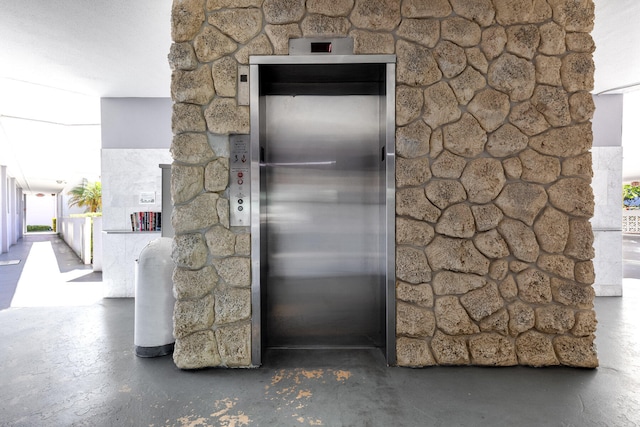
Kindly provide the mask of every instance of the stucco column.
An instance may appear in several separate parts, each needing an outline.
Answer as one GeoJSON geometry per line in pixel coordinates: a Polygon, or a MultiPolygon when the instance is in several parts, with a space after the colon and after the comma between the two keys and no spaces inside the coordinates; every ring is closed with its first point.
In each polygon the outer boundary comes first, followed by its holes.
{"type": "Polygon", "coordinates": [[[7,166],[0,166],[0,253],[4,253],[8,252],[9,244],[8,238],[9,234],[8,216],[7,179],[7,166]]]}

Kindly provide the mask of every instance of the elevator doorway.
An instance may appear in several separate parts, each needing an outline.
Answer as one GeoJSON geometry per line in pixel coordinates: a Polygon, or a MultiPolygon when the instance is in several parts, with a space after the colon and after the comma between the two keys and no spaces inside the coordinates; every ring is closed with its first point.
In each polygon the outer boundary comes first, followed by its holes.
{"type": "MultiPolygon", "coordinates": [[[[259,364],[262,350],[268,348],[348,348],[379,347],[386,351],[394,337],[394,306],[393,213],[393,176],[394,90],[388,86],[389,62],[333,63],[336,57],[252,57],[252,188],[253,348],[253,364],[259,364]]],[[[394,354],[387,350],[387,359],[393,359],[394,354]]],[[[343,60],[361,58],[357,56],[345,56],[343,60]]]]}

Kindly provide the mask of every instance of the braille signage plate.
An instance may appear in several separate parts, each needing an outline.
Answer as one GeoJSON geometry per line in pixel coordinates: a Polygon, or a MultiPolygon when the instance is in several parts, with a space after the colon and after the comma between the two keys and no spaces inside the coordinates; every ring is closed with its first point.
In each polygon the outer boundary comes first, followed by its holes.
{"type": "Polygon", "coordinates": [[[229,179],[230,185],[230,226],[250,226],[250,220],[250,135],[230,135],[230,162],[229,167],[230,175],[229,179]]]}

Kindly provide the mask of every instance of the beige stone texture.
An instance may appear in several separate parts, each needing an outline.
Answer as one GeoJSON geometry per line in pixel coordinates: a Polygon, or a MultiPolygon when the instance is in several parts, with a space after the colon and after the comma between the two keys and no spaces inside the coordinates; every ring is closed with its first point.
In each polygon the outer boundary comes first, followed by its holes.
{"type": "Polygon", "coordinates": [[[464,158],[451,153],[445,149],[432,164],[431,169],[433,176],[440,178],[456,179],[460,177],[464,168],[466,165],[466,161],[464,158]]]}
{"type": "Polygon", "coordinates": [[[534,90],[536,81],[535,76],[535,67],[532,62],[508,53],[504,53],[489,65],[488,80],[489,85],[496,89],[509,95],[511,100],[515,102],[526,100],[530,98],[534,90]]]}
{"type": "Polygon", "coordinates": [[[431,133],[430,142],[430,151],[429,151],[431,158],[435,158],[439,156],[439,155],[444,149],[444,140],[442,128],[438,128],[431,133]]]}
{"type": "Polygon", "coordinates": [[[186,202],[202,192],[204,183],[204,168],[197,166],[186,166],[173,164],[171,168],[171,195],[174,206],[186,202]]]}
{"type": "Polygon", "coordinates": [[[537,263],[540,268],[545,271],[556,275],[563,278],[573,280],[574,278],[574,274],[575,264],[573,260],[562,255],[558,254],[541,254],[538,259],[537,263]]]}
{"type": "Polygon", "coordinates": [[[228,186],[229,174],[229,158],[218,158],[208,163],[205,169],[204,182],[204,187],[206,191],[213,192],[220,192],[225,190],[228,186]]]}
{"type": "Polygon", "coordinates": [[[306,6],[308,13],[316,13],[331,16],[348,16],[354,6],[354,0],[306,0],[306,6]]]}
{"type": "Polygon", "coordinates": [[[550,282],[550,278],[547,274],[538,270],[528,269],[516,275],[516,281],[520,298],[525,302],[537,304],[540,303],[544,304],[552,301],[552,295],[550,282]]]}
{"type": "Polygon", "coordinates": [[[509,262],[509,267],[510,271],[515,273],[519,273],[525,270],[530,267],[530,263],[521,261],[515,260],[513,260],[509,262]]]}
{"type": "Polygon", "coordinates": [[[279,55],[284,55],[289,53],[289,39],[302,37],[302,31],[297,23],[290,23],[292,24],[278,25],[265,25],[265,31],[273,47],[274,54],[279,55]]]}
{"type": "Polygon", "coordinates": [[[432,128],[458,120],[462,114],[459,107],[454,93],[450,86],[445,82],[440,82],[424,90],[424,113],[422,117],[425,122],[432,128]]]}
{"type": "Polygon", "coordinates": [[[486,279],[480,276],[473,274],[458,273],[450,271],[441,271],[436,274],[433,281],[433,287],[435,295],[460,295],[465,294],[470,291],[484,287],[488,282],[486,279]]]}
{"type": "Polygon", "coordinates": [[[421,307],[433,307],[434,302],[433,291],[431,285],[427,283],[415,284],[411,284],[400,281],[396,281],[396,298],[399,300],[414,304],[421,307]]]}
{"type": "Polygon", "coordinates": [[[521,23],[530,22],[531,16],[533,12],[533,1],[529,0],[523,1],[501,0],[494,0],[494,5],[496,9],[496,21],[503,25],[511,25],[521,23]]]}
{"type": "Polygon", "coordinates": [[[195,104],[179,103],[174,103],[173,106],[172,121],[171,125],[174,136],[186,132],[202,132],[206,131],[206,124],[201,106],[195,104]]]}
{"type": "MultiPolygon", "coordinates": [[[[333,17],[317,14],[308,14],[303,20],[301,24],[301,29],[304,37],[344,37],[347,35],[350,25],[348,19],[344,17],[333,17]]],[[[364,49],[373,47],[366,45],[366,41],[370,42],[371,36],[368,40],[364,40],[365,36],[361,35],[362,37],[359,41],[358,47],[362,49],[364,44],[364,49]]],[[[380,34],[381,38],[387,38],[385,34],[380,34]]],[[[392,42],[390,46],[394,46],[392,42]]],[[[393,53],[393,48],[390,49],[393,53]]],[[[354,34],[354,40],[356,37],[354,34]]]]}
{"type": "Polygon", "coordinates": [[[454,12],[458,15],[478,23],[480,26],[487,26],[491,24],[495,16],[495,10],[491,1],[492,0],[451,0],[450,2],[453,8],[454,12]]]}
{"type": "Polygon", "coordinates": [[[435,317],[433,311],[426,308],[417,306],[400,301],[396,302],[396,333],[399,335],[413,337],[429,337],[433,335],[435,331],[435,317]]]}
{"type": "Polygon", "coordinates": [[[595,256],[595,252],[593,247],[594,239],[591,223],[586,219],[571,219],[569,225],[569,234],[566,247],[565,248],[565,255],[571,256],[579,260],[587,261],[593,259],[595,256]]]}
{"type": "Polygon", "coordinates": [[[187,204],[175,206],[171,218],[172,224],[176,233],[181,233],[192,232],[207,228],[219,222],[215,209],[219,195],[211,193],[201,193],[194,200],[187,204]]]}
{"type": "Polygon", "coordinates": [[[592,285],[595,281],[595,272],[593,262],[590,260],[586,261],[576,262],[574,274],[575,274],[575,280],[579,283],[583,284],[592,285]]]}
{"type": "Polygon", "coordinates": [[[508,123],[503,125],[494,132],[489,135],[486,147],[486,151],[491,155],[495,157],[505,157],[516,154],[526,148],[528,143],[528,137],[517,128],[508,123]]]}
{"type": "Polygon", "coordinates": [[[425,193],[430,202],[439,208],[444,209],[449,206],[464,201],[467,197],[464,188],[460,182],[453,180],[431,180],[425,188],[425,193]]]}
{"type": "Polygon", "coordinates": [[[448,41],[441,41],[435,48],[433,53],[437,63],[445,78],[452,78],[460,74],[467,66],[467,58],[464,49],[453,43],[448,41]]]}
{"type": "Polygon", "coordinates": [[[568,126],[571,122],[571,117],[569,107],[568,95],[564,89],[558,87],[543,85],[538,85],[535,90],[531,101],[535,108],[544,115],[548,123],[555,127],[568,126]]]}
{"type": "Polygon", "coordinates": [[[412,87],[404,85],[396,86],[396,126],[405,126],[419,117],[421,113],[424,102],[423,92],[420,88],[412,87]]]}
{"type": "Polygon", "coordinates": [[[570,111],[572,118],[577,122],[581,123],[592,119],[595,111],[595,102],[591,93],[585,91],[572,94],[569,99],[570,111]]]}
{"type": "Polygon", "coordinates": [[[400,3],[396,0],[356,0],[355,5],[351,14],[350,19],[354,26],[360,28],[365,28],[373,30],[392,30],[401,22],[400,7],[400,3]]]}
{"type": "Polygon", "coordinates": [[[535,308],[536,316],[536,329],[541,332],[552,334],[562,334],[572,329],[575,323],[575,317],[574,312],[571,308],[555,305],[549,305],[542,307],[535,308]]]}
{"type": "MultiPolygon", "coordinates": [[[[230,158],[229,135],[222,135],[207,133],[209,144],[213,150],[217,157],[223,157],[230,158]]],[[[206,121],[205,126],[206,128],[206,121]]]]}
{"type": "Polygon", "coordinates": [[[196,35],[205,19],[204,4],[204,0],[174,0],[172,4],[171,15],[171,35],[174,42],[188,42],[196,35]]]}
{"type": "Polygon", "coordinates": [[[213,82],[211,75],[210,69],[207,65],[203,65],[193,70],[176,70],[172,73],[171,84],[171,95],[174,102],[195,104],[202,105],[206,104],[212,99],[215,94],[213,82]]]}
{"type": "Polygon", "coordinates": [[[214,290],[215,302],[215,317],[217,325],[230,323],[245,320],[249,320],[251,315],[251,290],[238,288],[222,288],[214,290]]]}
{"type": "Polygon", "coordinates": [[[488,316],[479,322],[480,330],[484,332],[496,332],[504,336],[508,336],[508,330],[509,314],[505,308],[502,308],[490,316],[488,316]]]}
{"type": "Polygon", "coordinates": [[[501,297],[496,284],[494,283],[489,283],[488,285],[480,289],[474,290],[460,297],[460,301],[462,305],[473,320],[479,321],[496,312],[504,306],[504,302],[501,297]]]}
{"type": "MultiPolygon", "coordinates": [[[[504,282],[512,276],[508,276],[509,270],[509,262],[505,259],[499,259],[497,260],[493,260],[490,265],[489,273],[489,277],[495,280],[499,280],[504,282]]],[[[500,286],[501,292],[506,299],[502,290],[502,283],[501,281],[500,286]]]]}
{"type": "Polygon", "coordinates": [[[208,129],[211,132],[219,134],[248,134],[250,130],[249,108],[246,106],[238,106],[234,98],[215,98],[206,109],[204,114],[208,129]]]}
{"type": "Polygon", "coordinates": [[[595,66],[591,53],[569,53],[562,59],[561,76],[564,88],[569,92],[586,91],[591,91],[594,87],[594,80],[595,66]]]}
{"type": "Polygon", "coordinates": [[[207,244],[212,256],[218,257],[235,255],[235,246],[236,236],[231,231],[224,227],[220,226],[216,226],[211,228],[205,233],[205,237],[207,244]]]}
{"type": "Polygon", "coordinates": [[[448,16],[453,11],[448,0],[434,0],[426,2],[423,0],[404,0],[402,3],[402,16],[410,18],[439,18],[448,16]]]}
{"type": "Polygon", "coordinates": [[[486,57],[479,47],[473,47],[465,49],[467,57],[468,64],[476,70],[486,75],[488,69],[489,63],[486,57]]]}
{"type": "Polygon", "coordinates": [[[540,33],[538,27],[535,25],[514,25],[516,26],[511,26],[506,29],[507,35],[507,39],[506,50],[509,52],[521,57],[531,60],[534,56],[540,43],[540,33]]]}
{"type": "Polygon", "coordinates": [[[491,89],[486,89],[476,94],[469,104],[467,110],[477,119],[480,124],[487,132],[491,132],[499,128],[504,122],[509,113],[510,107],[509,97],[505,94],[491,89]]]}
{"type": "Polygon", "coordinates": [[[591,53],[595,51],[595,44],[593,39],[590,34],[586,33],[568,33],[566,41],[567,49],[574,52],[580,52],[591,53]]]}
{"type": "Polygon", "coordinates": [[[265,21],[270,24],[287,24],[297,22],[301,20],[305,13],[305,0],[264,0],[262,7],[265,21]]]}
{"type": "Polygon", "coordinates": [[[220,30],[208,24],[194,39],[193,43],[196,55],[199,61],[203,63],[210,62],[233,52],[237,49],[237,45],[235,41],[224,34],[220,30]]]}
{"type": "Polygon", "coordinates": [[[548,206],[536,221],[533,227],[541,247],[545,251],[551,253],[562,253],[565,248],[569,234],[569,217],[565,214],[557,210],[550,206],[548,206]]]}
{"type": "Polygon", "coordinates": [[[562,85],[560,72],[562,60],[558,57],[552,56],[538,55],[536,58],[536,80],[538,84],[556,86],[560,86],[562,85]]]}
{"type": "Polygon", "coordinates": [[[185,337],[176,339],[173,355],[173,361],[179,369],[199,369],[209,367],[219,366],[221,362],[220,356],[217,350],[217,345],[213,331],[209,330],[195,333],[185,337]]]}
{"type": "Polygon", "coordinates": [[[210,328],[213,324],[214,320],[214,299],[211,294],[207,294],[203,298],[195,300],[180,300],[175,303],[174,311],[173,315],[174,319],[174,324],[173,335],[177,338],[182,338],[196,332],[210,328]]]}
{"type": "Polygon", "coordinates": [[[551,338],[547,335],[534,331],[529,331],[519,335],[516,339],[516,350],[518,358],[520,364],[537,367],[560,365],[555,353],[551,338]]]}
{"type": "MultiPolygon", "coordinates": [[[[504,269],[506,277],[499,284],[499,289],[502,296],[504,298],[507,300],[511,300],[515,299],[518,295],[518,288],[515,280],[512,275],[507,275],[507,268],[504,269]]],[[[495,260],[492,264],[505,266],[508,264],[505,260],[495,260]]]]}
{"type": "Polygon", "coordinates": [[[525,134],[529,136],[537,135],[547,130],[550,126],[542,114],[538,111],[535,108],[531,103],[527,101],[513,107],[509,116],[509,121],[521,131],[525,134]]]}
{"type": "Polygon", "coordinates": [[[405,218],[396,218],[396,244],[403,244],[419,246],[425,246],[430,243],[434,236],[434,230],[432,226],[424,222],[405,218]]]}
{"type": "Polygon", "coordinates": [[[508,326],[510,335],[515,336],[532,329],[535,325],[535,311],[531,306],[521,301],[515,301],[507,307],[509,318],[509,322],[508,326]]]}
{"type": "Polygon", "coordinates": [[[396,193],[396,211],[397,215],[404,215],[415,219],[428,221],[433,223],[437,221],[441,213],[440,209],[434,206],[427,198],[423,189],[419,188],[408,188],[399,190],[396,193]]]}
{"type": "Polygon", "coordinates": [[[476,46],[480,43],[482,32],[480,27],[477,23],[461,17],[452,17],[442,21],[441,26],[441,38],[444,40],[448,40],[459,46],[466,47],[476,46]]]}
{"type": "Polygon", "coordinates": [[[517,365],[517,359],[515,349],[515,344],[508,338],[496,333],[482,333],[469,338],[469,351],[471,355],[471,360],[473,364],[483,366],[510,366],[517,365]]]}
{"type": "Polygon", "coordinates": [[[476,224],[476,229],[480,232],[490,230],[496,228],[502,219],[503,217],[503,213],[498,207],[493,204],[487,204],[485,205],[472,205],[471,208],[476,224]]]}
{"type": "Polygon", "coordinates": [[[174,285],[173,290],[174,297],[179,300],[200,299],[213,290],[218,282],[218,276],[215,270],[212,266],[206,266],[203,268],[195,271],[182,268],[175,268],[172,276],[172,280],[174,285]]]}
{"type": "Polygon", "coordinates": [[[397,35],[402,38],[432,48],[434,48],[440,37],[440,21],[433,19],[402,19],[402,20],[397,30],[397,35]]]}
{"type": "Polygon", "coordinates": [[[183,42],[184,43],[173,43],[170,48],[168,59],[170,67],[173,70],[179,69],[182,70],[193,70],[197,68],[198,62],[195,53],[191,44],[183,42]]]}
{"type": "Polygon", "coordinates": [[[528,227],[520,221],[505,218],[498,226],[498,230],[505,240],[513,256],[522,261],[527,262],[535,262],[539,254],[539,247],[534,232],[528,227]]]}
{"type": "Polygon", "coordinates": [[[471,241],[467,240],[449,238],[440,236],[436,236],[432,242],[427,247],[425,251],[430,265],[433,270],[446,270],[483,275],[488,273],[490,261],[477,250],[471,241]]]}
{"type": "Polygon", "coordinates": [[[555,278],[551,278],[551,284],[552,294],[555,301],[565,305],[582,309],[592,309],[595,296],[595,292],[592,286],[580,284],[569,280],[563,280],[555,278]]]}
{"type": "Polygon", "coordinates": [[[208,11],[215,10],[232,7],[239,8],[256,7],[260,7],[264,0],[207,0],[206,6],[208,11]]]}
{"type": "Polygon", "coordinates": [[[219,276],[228,286],[235,287],[249,287],[251,284],[251,270],[250,259],[245,257],[231,257],[227,258],[214,259],[213,264],[216,269],[219,276]]]}
{"type": "Polygon", "coordinates": [[[444,296],[436,299],[434,309],[437,327],[446,334],[451,335],[464,335],[479,333],[479,327],[471,319],[459,301],[457,297],[453,296],[444,296]]]}
{"type": "Polygon", "coordinates": [[[451,237],[466,238],[471,238],[475,233],[475,225],[473,216],[470,207],[466,204],[457,204],[449,207],[444,210],[435,228],[437,233],[451,237]]]}
{"type": "Polygon", "coordinates": [[[198,270],[205,266],[207,259],[208,251],[203,236],[199,234],[191,234],[177,235],[173,238],[171,258],[178,267],[181,267],[194,270],[198,270]]]}
{"type": "Polygon", "coordinates": [[[397,83],[414,86],[429,85],[439,81],[443,76],[434,57],[431,50],[425,47],[402,40],[398,40],[396,44],[397,64],[397,83]]]}
{"type": "Polygon", "coordinates": [[[429,166],[429,159],[424,157],[416,159],[405,159],[399,156],[396,160],[396,181],[397,187],[416,186],[422,185],[428,181],[431,177],[431,172],[429,166]]]}
{"type": "Polygon", "coordinates": [[[485,87],[486,83],[485,77],[478,71],[471,67],[467,67],[460,75],[449,81],[449,84],[453,91],[459,103],[465,105],[475,96],[476,92],[485,87]]]}
{"type": "Polygon", "coordinates": [[[572,215],[589,218],[593,217],[594,211],[594,194],[589,182],[580,178],[564,178],[548,188],[549,199],[552,205],[560,210],[572,215]]]}
{"type": "Polygon", "coordinates": [[[593,336],[576,338],[564,335],[555,337],[553,341],[554,348],[561,364],[574,367],[587,368],[595,368],[599,365],[593,336]]]}
{"type": "Polygon", "coordinates": [[[495,201],[496,205],[501,208],[504,214],[509,217],[520,220],[529,226],[533,225],[534,220],[542,209],[547,205],[548,198],[544,188],[540,185],[521,182],[514,183],[505,185],[504,189],[495,201]]]}
{"type": "Polygon", "coordinates": [[[226,56],[212,64],[212,74],[215,91],[219,96],[228,97],[236,97],[237,77],[238,72],[237,63],[232,57],[226,56]]]}
{"type": "Polygon", "coordinates": [[[392,34],[367,31],[363,30],[355,30],[348,33],[354,40],[354,54],[393,54],[395,51],[395,41],[392,34]]]}
{"type": "Polygon", "coordinates": [[[596,314],[592,309],[588,311],[580,311],[576,313],[575,318],[575,323],[574,327],[571,332],[578,337],[584,337],[589,336],[595,333],[597,325],[596,314]]]}
{"type": "Polygon", "coordinates": [[[522,165],[522,170],[521,179],[528,182],[547,184],[556,181],[560,175],[561,169],[560,161],[558,158],[539,154],[533,150],[525,150],[518,155],[522,165]]]}
{"type": "Polygon", "coordinates": [[[237,61],[242,64],[249,64],[249,57],[252,55],[273,55],[273,47],[270,42],[269,38],[264,34],[262,34],[251,40],[247,45],[246,45],[237,51],[237,52],[234,56],[237,61]]]}
{"type": "Polygon", "coordinates": [[[206,135],[201,133],[183,133],[174,136],[170,150],[174,160],[182,163],[193,164],[202,164],[216,157],[208,143],[206,135]]]}
{"type": "Polygon", "coordinates": [[[530,147],[543,154],[559,157],[571,157],[586,153],[592,147],[593,137],[591,123],[585,123],[583,124],[551,129],[542,135],[537,136],[530,138],[530,147]]]}
{"type": "Polygon", "coordinates": [[[589,32],[593,30],[595,15],[595,8],[593,0],[574,0],[570,1],[562,0],[548,0],[549,5],[552,7],[554,20],[565,27],[569,31],[576,31],[589,32]]]}
{"type": "Polygon", "coordinates": [[[232,324],[228,326],[222,327],[216,330],[215,334],[218,345],[218,350],[221,357],[223,366],[232,367],[248,367],[251,363],[251,329],[250,324],[232,324]]]}
{"type": "Polygon", "coordinates": [[[406,246],[398,246],[396,249],[396,276],[398,279],[409,283],[417,284],[431,281],[431,269],[425,255],[424,251],[406,246]]]}
{"type": "Polygon", "coordinates": [[[216,210],[218,215],[219,221],[224,227],[229,228],[229,200],[221,197],[218,201],[216,206],[216,210]]]}
{"type": "Polygon", "coordinates": [[[507,42],[507,35],[504,27],[498,26],[493,26],[486,29],[482,32],[480,47],[488,61],[492,61],[503,53],[507,42]]]}
{"type": "Polygon", "coordinates": [[[229,9],[216,11],[208,15],[208,23],[213,25],[222,31],[226,35],[230,37],[240,44],[244,44],[250,40],[260,32],[262,28],[262,14],[259,8],[243,8],[241,9],[229,9]]]}
{"type": "Polygon", "coordinates": [[[423,121],[417,121],[407,126],[396,128],[396,153],[400,156],[406,158],[412,158],[424,156],[429,153],[430,147],[430,142],[431,130],[423,121]]]}
{"type": "Polygon", "coordinates": [[[251,234],[236,234],[235,251],[235,255],[240,255],[249,256],[251,253],[251,234]]]}
{"type": "Polygon", "coordinates": [[[484,204],[490,202],[498,196],[502,190],[506,181],[503,168],[500,161],[492,158],[479,158],[470,161],[465,168],[463,172],[460,180],[466,191],[469,202],[477,204],[484,204]]]}
{"type": "Polygon", "coordinates": [[[492,259],[502,258],[509,255],[509,248],[504,240],[495,229],[486,232],[476,234],[474,238],[474,243],[477,249],[485,256],[492,259]]]}
{"type": "Polygon", "coordinates": [[[438,330],[431,341],[431,346],[433,354],[439,365],[468,365],[470,361],[465,337],[459,336],[453,336],[447,335],[438,330]]]}
{"type": "Polygon", "coordinates": [[[431,354],[428,344],[425,340],[403,337],[398,337],[396,344],[396,352],[397,362],[399,366],[412,367],[419,367],[436,365],[436,363],[431,354]]]}
{"type": "Polygon", "coordinates": [[[515,157],[511,157],[513,158],[508,158],[502,161],[502,164],[505,172],[505,176],[509,179],[517,180],[521,178],[522,172],[522,164],[519,158],[515,157]]]}
{"type": "Polygon", "coordinates": [[[485,150],[484,149],[487,139],[487,134],[475,118],[470,113],[464,113],[459,121],[445,126],[443,132],[444,147],[455,154],[466,157],[475,157],[485,150]]]}
{"type": "Polygon", "coordinates": [[[566,33],[564,28],[560,25],[554,22],[549,22],[540,26],[540,41],[539,52],[546,55],[560,55],[565,53],[566,49],[566,33]]]}

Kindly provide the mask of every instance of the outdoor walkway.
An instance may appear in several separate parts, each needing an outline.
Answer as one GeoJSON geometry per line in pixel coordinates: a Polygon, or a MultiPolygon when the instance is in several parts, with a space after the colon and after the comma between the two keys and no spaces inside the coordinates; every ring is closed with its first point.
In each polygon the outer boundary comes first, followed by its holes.
{"type": "Polygon", "coordinates": [[[464,367],[440,367],[417,369],[387,367],[379,350],[299,351],[267,351],[265,365],[258,369],[213,369],[180,372],[169,357],[142,359],[133,354],[133,299],[105,299],[77,301],[72,305],[60,305],[72,300],[52,295],[67,289],[73,293],[98,288],[101,283],[86,281],[97,277],[85,266],[73,261],[55,236],[28,236],[0,260],[20,260],[22,276],[11,266],[0,266],[1,287],[19,277],[12,307],[0,311],[0,426],[177,426],[181,427],[318,426],[640,426],[640,280],[625,279],[624,298],[597,298],[596,309],[599,321],[597,339],[600,367],[594,370],[559,367],[538,369],[522,367],[496,368],[464,367]],[[29,297],[31,291],[48,293],[50,299],[29,297]]]}

